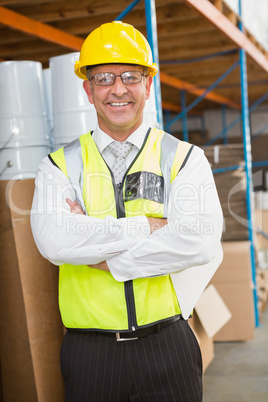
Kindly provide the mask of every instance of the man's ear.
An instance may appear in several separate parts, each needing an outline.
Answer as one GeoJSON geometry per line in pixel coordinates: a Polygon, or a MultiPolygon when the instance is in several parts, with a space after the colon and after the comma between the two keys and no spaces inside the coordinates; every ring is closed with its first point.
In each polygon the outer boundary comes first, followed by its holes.
{"type": "Polygon", "coordinates": [[[150,92],[151,86],[153,82],[153,77],[150,75],[149,74],[146,78],[146,95],[145,99],[148,100],[150,96],[150,92]]]}
{"type": "Polygon", "coordinates": [[[83,87],[87,95],[88,99],[91,104],[93,104],[93,95],[90,81],[86,80],[84,80],[83,83],[83,87]]]}

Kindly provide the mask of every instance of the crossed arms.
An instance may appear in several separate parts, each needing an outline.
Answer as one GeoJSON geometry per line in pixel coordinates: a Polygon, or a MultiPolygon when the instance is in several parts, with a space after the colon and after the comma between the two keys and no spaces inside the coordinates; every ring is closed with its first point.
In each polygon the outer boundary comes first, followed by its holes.
{"type": "Polygon", "coordinates": [[[95,268],[109,270],[115,279],[119,281],[124,281],[141,277],[161,275],[189,268],[194,265],[201,265],[211,260],[220,241],[222,230],[222,214],[215,185],[209,164],[204,156],[203,151],[195,147],[186,165],[172,184],[167,209],[167,219],[160,219],[143,216],[118,219],[108,216],[103,219],[83,215],[75,202],[75,195],[66,176],[46,158],[42,161],[37,177],[31,217],[32,231],[37,245],[42,255],[56,265],[67,263],[75,265],[88,265],[95,268]]]}
{"type": "MultiPolygon", "coordinates": [[[[147,217],[148,222],[150,227],[150,231],[151,235],[155,230],[157,230],[161,228],[167,224],[167,219],[163,218],[161,218],[147,217]]],[[[66,201],[70,208],[71,213],[85,215],[85,214],[82,208],[77,201],[73,201],[67,197],[66,201]]],[[[106,262],[107,261],[103,261],[97,264],[91,264],[90,267],[92,268],[99,269],[105,271],[110,271],[106,262]]]]}

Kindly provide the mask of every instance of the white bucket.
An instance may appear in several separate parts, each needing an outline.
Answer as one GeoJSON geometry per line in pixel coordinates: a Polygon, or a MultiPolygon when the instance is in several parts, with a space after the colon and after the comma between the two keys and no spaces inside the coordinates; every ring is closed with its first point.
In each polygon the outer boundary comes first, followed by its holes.
{"type": "Polygon", "coordinates": [[[54,125],[54,138],[56,149],[59,144],[63,145],[70,142],[80,136],[96,128],[97,120],[96,112],[94,106],[89,103],[82,85],[83,81],[76,76],[74,72],[74,66],[75,62],[79,57],[79,52],[76,52],[51,58],[49,61],[49,65],[51,70],[52,90],[53,115],[54,125]]]}
{"type": "Polygon", "coordinates": [[[49,136],[50,148],[53,149],[54,145],[54,136],[53,132],[54,128],[53,115],[52,92],[52,87],[51,72],[50,68],[45,68],[47,69],[43,69],[44,87],[46,106],[47,112],[47,116],[49,128],[49,136]]]}
{"type": "Polygon", "coordinates": [[[46,106],[44,92],[42,68],[41,63],[32,61],[8,61],[0,63],[0,148],[7,148],[31,146],[48,145],[49,135],[46,106]]]}
{"type": "Polygon", "coordinates": [[[37,172],[39,163],[49,152],[48,148],[45,146],[41,146],[37,147],[11,148],[2,150],[0,160],[0,180],[21,179],[34,178],[37,172]]]}

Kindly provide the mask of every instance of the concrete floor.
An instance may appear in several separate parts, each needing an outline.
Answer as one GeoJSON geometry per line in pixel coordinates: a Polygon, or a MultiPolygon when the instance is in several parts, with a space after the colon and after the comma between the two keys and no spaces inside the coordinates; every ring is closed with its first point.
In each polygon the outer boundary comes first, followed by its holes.
{"type": "Polygon", "coordinates": [[[237,342],[215,343],[215,357],[207,369],[204,376],[204,395],[203,402],[268,402],[268,309],[266,309],[261,318],[260,326],[255,329],[255,336],[253,340],[245,342],[237,342]]]}

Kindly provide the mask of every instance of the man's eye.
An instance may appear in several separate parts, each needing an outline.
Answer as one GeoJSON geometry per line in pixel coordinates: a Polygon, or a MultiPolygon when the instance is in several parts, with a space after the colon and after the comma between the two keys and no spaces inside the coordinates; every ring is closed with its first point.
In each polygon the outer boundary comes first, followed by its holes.
{"type": "Polygon", "coordinates": [[[107,77],[100,77],[102,78],[98,78],[98,82],[103,83],[107,82],[107,77]]]}
{"type": "Polygon", "coordinates": [[[137,81],[137,77],[134,75],[128,75],[124,77],[124,81],[130,83],[136,82],[137,81]]]}
{"type": "Polygon", "coordinates": [[[98,83],[102,84],[109,83],[112,81],[112,77],[109,75],[103,75],[105,74],[98,76],[97,79],[98,83]]]}

